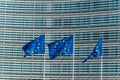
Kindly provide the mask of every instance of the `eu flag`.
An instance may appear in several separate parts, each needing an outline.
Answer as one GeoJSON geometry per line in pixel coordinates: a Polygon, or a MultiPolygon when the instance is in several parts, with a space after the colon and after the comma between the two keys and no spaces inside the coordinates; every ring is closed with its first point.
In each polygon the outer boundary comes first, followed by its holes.
{"type": "Polygon", "coordinates": [[[24,57],[29,56],[33,54],[41,54],[45,53],[45,35],[40,35],[40,36],[29,42],[25,44],[22,48],[25,54],[24,57]]]}
{"type": "Polygon", "coordinates": [[[49,55],[50,59],[52,59],[58,56],[66,54],[67,55],[69,55],[73,53],[73,35],[71,35],[71,36],[63,38],[62,40],[56,40],[53,42],[49,44],[48,43],[49,51],[49,55]]]}
{"type": "Polygon", "coordinates": [[[87,58],[85,58],[83,62],[85,62],[89,59],[93,58],[94,57],[98,57],[102,55],[102,38],[100,38],[96,45],[91,54],[89,54],[87,58]]]}

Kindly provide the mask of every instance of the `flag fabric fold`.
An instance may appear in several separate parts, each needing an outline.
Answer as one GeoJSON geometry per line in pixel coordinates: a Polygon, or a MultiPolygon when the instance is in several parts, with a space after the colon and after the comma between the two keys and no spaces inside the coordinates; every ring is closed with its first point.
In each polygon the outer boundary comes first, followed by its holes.
{"type": "Polygon", "coordinates": [[[73,53],[73,35],[71,35],[71,36],[63,38],[62,40],[56,40],[53,42],[49,44],[48,45],[49,51],[49,55],[50,59],[53,59],[57,57],[58,56],[65,55],[69,55],[73,53]]]}
{"type": "Polygon", "coordinates": [[[85,62],[89,59],[94,58],[92,57],[97,57],[102,56],[102,38],[100,38],[93,50],[88,56],[88,57],[85,58],[84,61],[81,62],[85,62]]]}
{"type": "Polygon", "coordinates": [[[25,54],[24,57],[29,56],[31,56],[33,54],[41,54],[45,53],[45,35],[40,35],[40,36],[36,38],[33,40],[32,40],[24,45],[22,48],[22,50],[23,50],[25,54]]]}

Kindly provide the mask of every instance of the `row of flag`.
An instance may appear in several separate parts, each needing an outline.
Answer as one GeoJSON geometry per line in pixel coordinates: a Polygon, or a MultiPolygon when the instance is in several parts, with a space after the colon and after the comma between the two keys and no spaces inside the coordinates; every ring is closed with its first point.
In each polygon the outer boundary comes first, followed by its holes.
{"type": "MultiPolygon", "coordinates": [[[[49,53],[49,58],[52,59],[56,58],[56,57],[65,55],[69,55],[73,54],[73,43],[74,45],[73,40],[73,35],[71,35],[67,37],[62,38],[64,39],[59,40],[55,40],[52,42],[48,44],[46,45],[48,45],[49,53]]],[[[45,35],[40,35],[40,36],[36,38],[33,40],[32,40],[24,45],[22,48],[22,50],[23,50],[25,54],[24,53],[24,57],[29,56],[31,56],[33,54],[44,54],[45,52],[45,35]]],[[[99,40],[92,51],[88,56],[89,57],[87,57],[82,61],[85,62],[89,59],[94,58],[92,57],[97,57],[102,55],[102,38],[99,39],[99,40]]]]}
{"type": "MultiPolygon", "coordinates": [[[[70,37],[66,37],[61,40],[56,40],[48,44],[49,51],[49,55],[50,59],[53,59],[57,57],[58,56],[65,55],[69,55],[73,53],[73,35],[68,36],[70,37]]],[[[40,36],[29,42],[25,44],[22,48],[25,54],[24,57],[29,56],[31,56],[33,54],[44,54],[45,52],[45,35],[40,35],[40,36]]]]}

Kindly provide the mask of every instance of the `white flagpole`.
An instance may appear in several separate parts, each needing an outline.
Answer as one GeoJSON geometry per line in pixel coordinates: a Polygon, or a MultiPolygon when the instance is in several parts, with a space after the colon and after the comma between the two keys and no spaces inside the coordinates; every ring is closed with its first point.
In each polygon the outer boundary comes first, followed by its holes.
{"type": "MultiPolygon", "coordinates": [[[[45,52],[43,56],[44,56],[44,71],[43,76],[43,80],[45,80],[45,60],[46,62],[45,58],[46,59],[45,55],[46,57],[45,52]]],[[[45,35],[45,31],[43,34],[45,35]]]]}
{"type": "Polygon", "coordinates": [[[103,64],[102,59],[103,61],[103,56],[101,54],[101,80],[102,80],[102,76],[103,72],[102,74],[103,69],[102,71],[103,64]]]}
{"type": "Polygon", "coordinates": [[[75,50],[74,52],[75,48],[75,34],[73,34],[73,68],[72,72],[73,70],[72,76],[72,80],[74,80],[74,56],[75,50]]]}
{"type": "Polygon", "coordinates": [[[44,71],[43,76],[43,80],[45,80],[45,52],[44,54],[44,71]]]}
{"type": "MultiPolygon", "coordinates": [[[[103,68],[103,55],[101,55],[101,60],[100,58],[101,62],[101,80],[103,80],[103,72],[102,74],[103,68]]],[[[103,54],[103,53],[102,52],[102,54],[103,54]]]]}

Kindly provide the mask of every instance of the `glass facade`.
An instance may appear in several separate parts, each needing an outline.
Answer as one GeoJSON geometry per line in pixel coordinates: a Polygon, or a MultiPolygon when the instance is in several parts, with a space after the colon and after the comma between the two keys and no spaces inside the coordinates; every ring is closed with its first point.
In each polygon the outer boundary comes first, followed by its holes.
{"type": "Polygon", "coordinates": [[[120,80],[120,24],[119,26],[120,20],[120,0],[0,0],[0,80],[116,80],[120,80]],[[48,49],[47,44],[46,45],[46,53],[37,55],[29,56],[27,58],[23,58],[24,54],[22,50],[22,46],[29,41],[40,35],[45,33],[46,37],[46,42],[49,43],[57,39],[58,40],[62,38],[71,34],[74,34],[75,39],[74,50],[74,56],[60,56],[53,60],[49,59],[48,49]],[[82,63],[83,59],[91,52],[96,43],[101,36],[103,39],[103,55],[102,66],[101,64],[101,57],[91,59],[85,63],[82,63]],[[101,72],[102,74],[102,79],[101,78],[101,72]],[[102,67],[102,71],[101,71],[101,67],[102,67]]]}

